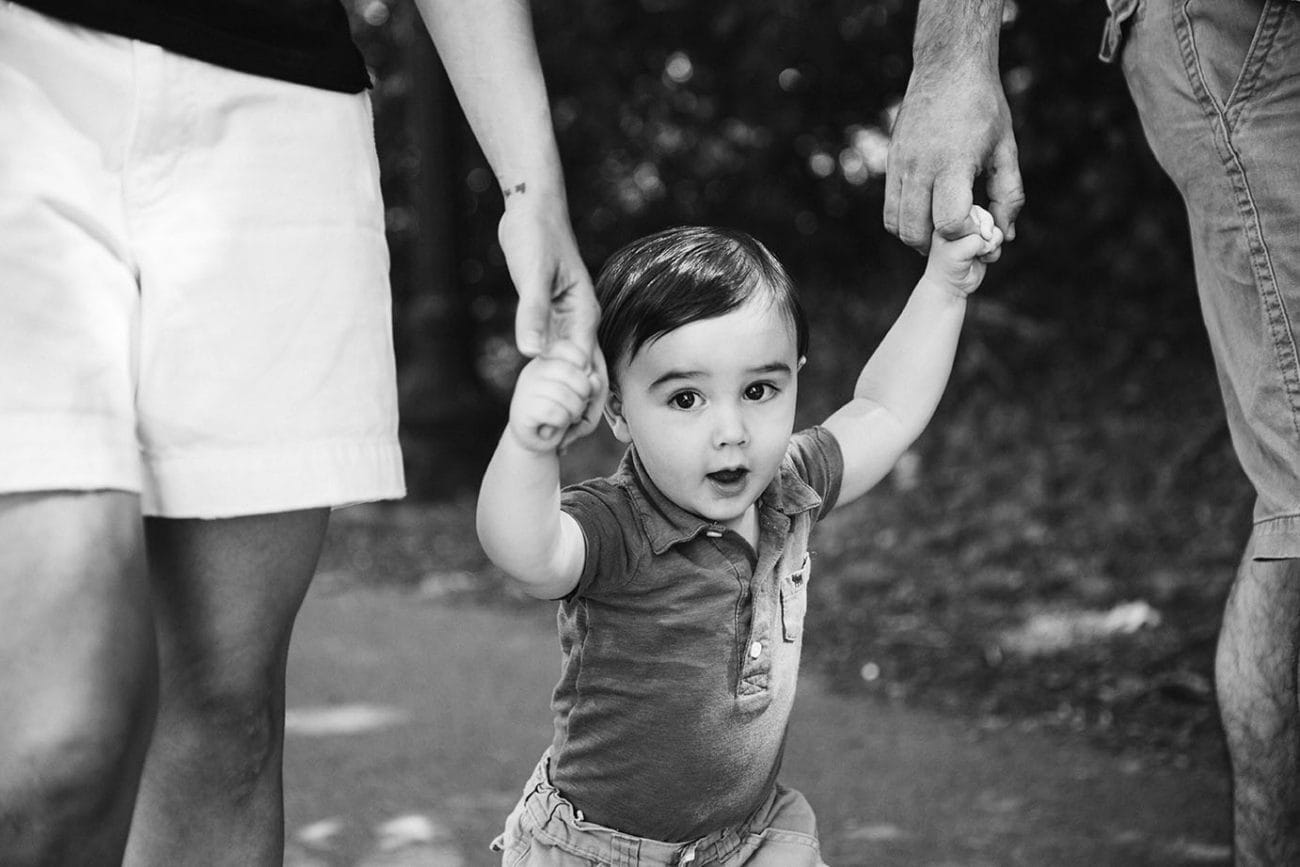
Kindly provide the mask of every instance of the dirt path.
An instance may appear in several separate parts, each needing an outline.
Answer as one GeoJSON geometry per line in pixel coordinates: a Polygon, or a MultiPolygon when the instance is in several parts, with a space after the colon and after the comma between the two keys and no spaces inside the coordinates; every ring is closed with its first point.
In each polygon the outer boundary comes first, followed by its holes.
{"type": "MultiPolygon", "coordinates": [[[[462,867],[495,864],[486,848],[549,736],[548,695],[558,669],[552,610],[544,604],[523,614],[449,607],[411,593],[354,590],[334,596],[312,595],[303,609],[291,654],[286,755],[286,800],[290,867],[462,867]]],[[[836,867],[1032,865],[1038,867],[1228,864],[1227,787],[1223,768],[1177,769],[1101,752],[1064,738],[1012,730],[978,732],[962,721],[829,693],[814,679],[804,677],[792,726],[783,779],[804,791],[818,812],[825,856],[836,867]]]]}

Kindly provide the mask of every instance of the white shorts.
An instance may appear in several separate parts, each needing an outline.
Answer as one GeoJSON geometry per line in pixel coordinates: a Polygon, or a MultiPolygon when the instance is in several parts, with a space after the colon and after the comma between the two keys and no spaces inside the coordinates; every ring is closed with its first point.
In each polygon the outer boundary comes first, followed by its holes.
{"type": "Polygon", "coordinates": [[[336,93],[239,73],[165,52],[155,46],[72,26],[0,0],[0,492],[112,489],[139,492],[146,515],[212,518],[346,504],[403,496],[384,218],[368,95],[336,93]]]}

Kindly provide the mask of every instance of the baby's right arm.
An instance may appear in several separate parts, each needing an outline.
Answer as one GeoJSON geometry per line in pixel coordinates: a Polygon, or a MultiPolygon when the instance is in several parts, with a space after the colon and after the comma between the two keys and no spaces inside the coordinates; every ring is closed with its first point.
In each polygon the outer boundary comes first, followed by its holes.
{"type": "Polygon", "coordinates": [[[563,435],[580,417],[598,384],[586,367],[587,358],[575,345],[559,340],[521,371],[511,405],[510,419],[482,481],[477,510],[477,531],[482,545],[490,560],[522,584],[526,592],[538,598],[553,599],[564,596],[576,586],[584,566],[585,549],[582,531],[572,517],[561,511],[558,451],[563,435]]]}

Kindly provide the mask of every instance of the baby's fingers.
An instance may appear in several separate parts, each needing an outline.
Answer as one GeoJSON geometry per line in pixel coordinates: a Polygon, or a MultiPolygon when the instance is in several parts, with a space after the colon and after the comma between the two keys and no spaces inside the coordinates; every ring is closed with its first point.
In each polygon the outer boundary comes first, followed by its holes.
{"type": "Polygon", "coordinates": [[[527,419],[521,424],[511,427],[515,434],[525,448],[535,451],[556,451],[559,447],[563,432],[567,426],[567,413],[559,406],[551,404],[532,407],[527,419]]]}
{"type": "Polygon", "coordinates": [[[1002,230],[995,225],[991,225],[991,236],[984,241],[976,257],[980,261],[987,264],[995,262],[1000,258],[1004,237],[1002,230]]]}
{"type": "Polygon", "coordinates": [[[566,431],[581,419],[592,398],[595,386],[592,374],[583,363],[587,360],[570,344],[558,342],[547,348],[545,355],[534,359],[523,370],[517,383],[511,414],[512,426],[520,440],[531,450],[552,450],[560,446],[560,441],[566,431]]]}
{"type": "Polygon", "coordinates": [[[991,241],[982,238],[978,233],[972,233],[964,236],[954,241],[948,242],[946,253],[949,262],[957,262],[975,259],[987,252],[991,241]]]}
{"type": "Polygon", "coordinates": [[[590,359],[589,354],[585,352],[574,342],[566,339],[560,339],[552,342],[543,353],[542,358],[563,362],[580,370],[585,374],[590,368],[590,359]]]}
{"type": "Polygon", "coordinates": [[[512,418],[512,427],[524,446],[536,450],[554,450],[560,447],[563,435],[582,414],[586,401],[575,394],[571,388],[556,385],[549,388],[540,388],[523,400],[518,402],[512,418]]]}
{"type": "Polygon", "coordinates": [[[564,409],[570,416],[565,423],[576,421],[581,418],[592,395],[593,384],[591,374],[565,362],[552,361],[547,359],[538,359],[534,391],[536,398],[545,400],[564,409]]]}
{"type": "MultiPolygon", "coordinates": [[[[546,354],[531,361],[526,372],[533,388],[560,389],[567,390],[584,403],[590,398],[593,388],[592,372],[585,357],[565,351],[553,353],[554,346],[546,349],[546,354]]],[[[572,348],[572,344],[556,344],[572,348]]]]}

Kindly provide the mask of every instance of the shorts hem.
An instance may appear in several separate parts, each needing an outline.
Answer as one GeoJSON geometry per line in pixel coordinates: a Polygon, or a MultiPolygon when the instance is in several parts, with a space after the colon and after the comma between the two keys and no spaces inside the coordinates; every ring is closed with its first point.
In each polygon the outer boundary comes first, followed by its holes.
{"type": "Polygon", "coordinates": [[[145,516],[212,519],[318,508],[334,508],[405,496],[405,488],[400,446],[393,440],[343,441],[249,449],[196,451],[164,457],[145,455],[146,477],[142,492],[142,511],[145,516]]]}
{"type": "Polygon", "coordinates": [[[117,490],[139,494],[143,486],[133,427],[105,416],[78,416],[70,420],[63,417],[53,418],[36,413],[6,415],[6,425],[23,432],[21,436],[0,436],[0,494],[70,491],[117,490]]]}
{"type": "Polygon", "coordinates": [[[1293,514],[1262,520],[1255,524],[1251,542],[1251,558],[1258,560],[1300,558],[1300,514],[1293,514]]]}

